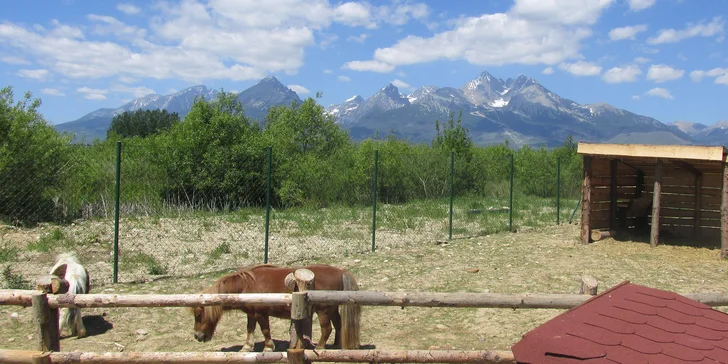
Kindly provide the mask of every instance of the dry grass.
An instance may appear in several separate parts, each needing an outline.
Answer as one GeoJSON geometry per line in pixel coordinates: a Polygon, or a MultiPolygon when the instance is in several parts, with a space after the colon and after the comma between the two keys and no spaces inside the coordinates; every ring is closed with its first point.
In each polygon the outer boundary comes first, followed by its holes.
{"type": "MultiPolygon", "coordinates": [[[[497,234],[469,239],[457,239],[447,245],[435,245],[433,239],[418,239],[416,234],[405,235],[399,243],[381,246],[376,253],[335,254],[316,259],[305,257],[297,263],[321,262],[347,267],[355,273],[363,290],[390,291],[484,292],[515,293],[577,293],[581,274],[591,274],[599,280],[601,291],[624,280],[653,287],[683,292],[722,292],[728,290],[728,282],[725,278],[728,262],[721,260],[717,249],[663,245],[653,249],[644,243],[608,239],[586,246],[578,243],[578,229],[574,224],[497,234]],[[468,268],[480,268],[478,273],[467,273],[468,268]]],[[[563,311],[537,309],[529,310],[429,308],[365,307],[363,311],[362,342],[380,349],[426,349],[431,346],[462,349],[508,349],[524,334],[563,311]]],[[[64,351],[207,351],[239,348],[245,337],[243,315],[231,314],[224,317],[213,340],[205,344],[195,342],[192,336],[192,316],[183,308],[123,308],[119,309],[89,309],[84,311],[92,336],[82,339],[64,339],[61,344],[64,351]]],[[[139,284],[102,285],[94,288],[96,293],[193,293],[212,283],[218,275],[205,274],[201,276],[160,280],[139,284]]],[[[35,334],[30,310],[16,307],[1,307],[0,346],[10,349],[32,349],[34,341],[27,336],[35,334]]],[[[272,319],[274,339],[286,340],[288,324],[285,320],[272,319]]],[[[262,336],[257,332],[258,350],[262,336]]],[[[314,324],[314,335],[319,333],[314,324]]]]}

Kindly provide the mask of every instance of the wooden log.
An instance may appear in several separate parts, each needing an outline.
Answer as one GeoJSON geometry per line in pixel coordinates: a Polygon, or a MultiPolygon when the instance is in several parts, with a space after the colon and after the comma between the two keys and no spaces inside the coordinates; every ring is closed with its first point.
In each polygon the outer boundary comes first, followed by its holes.
{"type": "Polygon", "coordinates": [[[288,349],[287,351],[287,355],[288,363],[291,364],[304,364],[308,362],[305,354],[305,350],[296,348],[294,349],[288,349]]]}
{"type": "Polygon", "coordinates": [[[598,288],[598,281],[594,277],[587,275],[583,275],[581,278],[580,294],[587,294],[592,296],[596,296],[598,288]]]}
{"type": "Polygon", "coordinates": [[[582,183],[581,224],[581,238],[582,244],[590,244],[590,229],[591,219],[590,215],[591,211],[592,192],[591,183],[592,172],[591,165],[592,157],[588,156],[583,156],[583,179],[582,183]]]}
{"type": "Polygon", "coordinates": [[[660,212],[661,184],[662,173],[662,169],[663,161],[659,159],[656,166],[655,173],[655,178],[653,192],[652,217],[650,240],[651,247],[656,247],[659,243],[660,212]]]}
{"type": "Polygon", "coordinates": [[[55,314],[55,323],[48,307],[48,296],[44,293],[34,293],[31,298],[34,318],[36,325],[36,335],[38,342],[38,347],[40,351],[60,351],[60,340],[58,326],[58,316],[55,314]]]}
{"type": "Polygon", "coordinates": [[[610,205],[609,209],[610,213],[610,218],[609,223],[610,229],[614,229],[616,227],[617,219],[617,197],[618,199],[617,191],[618,187],[617,180],[617,171],[618,161],[615,159],[610,161],[610,205]]]}
{"type": "Polygon", "coordinates": [[[292,321],[290,336],[289,349],[313,349],[314,345],[311,339],[312,335],[312,307],[309,303],[307,297],[307,291],[315,289],[315,275],[311,270],[305,269],[298,269],[293,273],[293,277],[296,284],[296,288],[292,295],[291,317],[292,321]]]}
{"type": "MultiPolygon", "coordinates": [[[[33,357],[47,355],[53,364],[113,364],[126,363],[130,364],[147,363],[188,364],[219,363],[284,363],[288,361],[287,353],[279,352],[124,352],[107,352],[103,353],[91,352],[60,352],[46,353],[31,351],[0,349],[0,362],[14,364],[28,364],[33,363],[33,357]]],[[[316,362],[365,362],[412,363],[516,363],[512,351],[470,351],[448,350],[304,350],[305,361],[316,362]]]]}
{"type": "Polygon", "coordinates": [[[608,237],[614,237],[616,234],[616,230],[610,229],[612,230],[592,230],[591,237],[592,241],[599,241],[608,237]]]}
{"type": "Polygon", "coordinates": [[[34,363],[33,358],[40,355],[48,355],[52,364],[85,364],[156,363],[201,364],[210,363],[286,363],[286,353],[282,352],[184,352],[107,352],[103,353],[95,352],[59,352],[45,353],[28,351],[0,349],[0,363],[25,364],[34,363]]]}
{"type": "Polygon", "coordinates": [[[509,351],[470,351],[448,350],[325,350],[316,352],[306,351],[306,355],[307,359],[313,362],[355,362],[378,363],[512,363],[516,363],[513,353],[509,351]]]}
{"type": "Polygon", "coordinates": [[[724,162],[723,167],[723,184],[721,196],[722,196],[721,203],[721,258],[728,258],[728,167],[724,162]]]}
{"type": "Polygon", "coordinates": [[[54,275],[48,275],[40,277],[36,280],[36,289],[40,291],[46,293],[57,294],[68,293],[69,283],[64,279],[54,275]]]}
{"type": "MultiPolygon", "coordinates": [[[[113,294],[90,294],[74,295],[68,294],[54,295],[48,296],[48,303],[50,307],[65,308],[75,307],[80,308],[107,307],[189,307],[218,305],[230,307],[240,307],[253,304],[264,305],[280,305],[291,306],[291,294],[281,293],[247,293],[245,294],[170,294],[166,295],[152,294],[121,295],[113,294]]],[[[0,290],[0,305],[32,306],[31,296],[38,291],[30,290],[0,290]]]]}

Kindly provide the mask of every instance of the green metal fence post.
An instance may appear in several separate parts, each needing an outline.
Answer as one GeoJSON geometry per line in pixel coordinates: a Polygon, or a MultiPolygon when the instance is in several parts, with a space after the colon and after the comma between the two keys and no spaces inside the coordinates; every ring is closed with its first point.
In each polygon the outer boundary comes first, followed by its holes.
{"type": "Polygon", "coordinates": [[[454,155],[455,155],[454,151],[451,151],[450,175],[450,199],[449,222],[449,240],[452,240],[453,220],[453,209],[454,187],[454,155]]]}
{"type": "Polygon", "coordinates": [[[272,145],[267,148],[267,173],[266,196],[266,205],[265,228],[265,234],[264,257],[264,264],[268,264],[269,238],[269,231],[270,209],[270,199],[271,185],[272,163],[272,145]]]}
{"type": "Polygon", "coordinates": [[[121,163],[121,151],[122,145],[121,141],[117,141],[116,162],[116,175],[115,198],[115,206],[114,229],[114,242],[113,253],[114,257],[113,274],[113,283],[118,283],[118,274],[119,252],[118,236],[119,234],[119,217],[120,185],[121,163]]]}
{"type": "Polygon", "coordinates": [[[513,229],[513,203],[514,181],[514,155],[510,153],[510,181],[509,214],[509,229],[512,233],[513,229]]]}
{"type": "Polygon", "coordinates": [[[557,217],[556,219],[557,225],[560,225],[560,194],[561,190],[560,185],[561,187],[560,180],[560,173],[561,157],[558,157],[557,160],[557,196],[556,194],[557,200],[557,217]]]}
{"type": "Polygon", "coordinates": [[[374,159],[373,184],[373,208],[372,231],[372,252],[375,252],[376,246],[375,239],[376,233],[376,222],[377,200],[377,186],[378,164],[378,150],[375,150],[374,159]]]}

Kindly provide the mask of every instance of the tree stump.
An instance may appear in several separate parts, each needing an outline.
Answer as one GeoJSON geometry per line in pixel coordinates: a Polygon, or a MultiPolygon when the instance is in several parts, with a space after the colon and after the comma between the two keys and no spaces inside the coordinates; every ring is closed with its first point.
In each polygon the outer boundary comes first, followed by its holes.
{"type": "Polygon", "coordinates": [[[45,293],[56,294],[60,294],[67,293],[69,288],[69,283],[64,279],[54,275],[48,275],[40,277],[36,280],[36,289],[40,291],[45,293]]]}
{"type": "Polygon", "coordinates": [[[593,296],[597,296],[598,285],[598,281],[594,277],[587,275],[581,276],[581,281],[580,294],[587,294],[593,296]]]}

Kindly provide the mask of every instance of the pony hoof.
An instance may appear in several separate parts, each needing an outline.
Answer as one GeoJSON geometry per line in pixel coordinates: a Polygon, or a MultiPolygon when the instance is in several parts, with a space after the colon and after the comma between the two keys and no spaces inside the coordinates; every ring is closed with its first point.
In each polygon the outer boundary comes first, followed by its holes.
{"type": "Polygon", "coordinates": [[[82,331],[78,333],[77,338],[83,338],[87,336],[87,335],[86,331],[82,331]]]}
{"type": "Polygon", "coordinates": [[[262,350],[265,352],[271,352],[275,350],[271,347],[266,347],[262,350]]]}
{"type": "Polygon", "coordinates": [[[254,349],[252,347],[246,344],[247,345],[244,345],[241,349],[242,352],[250,352],[254,349]]]}

